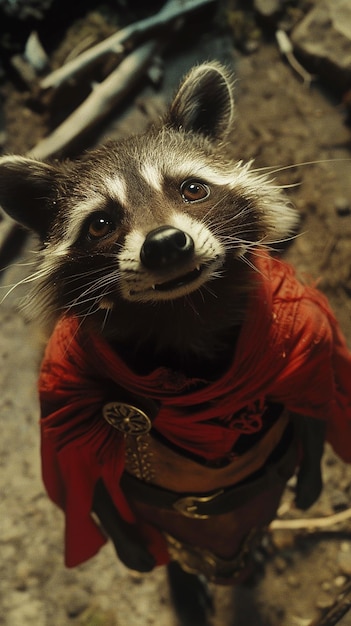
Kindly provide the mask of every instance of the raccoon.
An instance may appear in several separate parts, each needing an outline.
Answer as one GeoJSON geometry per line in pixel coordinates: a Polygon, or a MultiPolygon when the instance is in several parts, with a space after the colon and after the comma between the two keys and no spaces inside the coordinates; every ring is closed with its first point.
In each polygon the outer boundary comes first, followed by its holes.
{"type": "Polygon", "coordinates": [[[298,282],[291,267],[269,254],[271,247],[295,233],[299,217],[279,186],[248,163],[235,162],[227,155],[234,124],[233,78],[228,70],[214,61],[194,67],[182,82],[162,123],[142,134],[94,148],[73,162],[42,162],[25,157],[5,156],[0,161],[0,204],[10,216],[37,234],[40,241],[39,269],[27,280],[34,284],[28,299],[33,312],[52,332],[40,375],[44,479],[50,496],[66,513],[66,562],[70,567],[92,556],[109,535],[121,560],[130,568],[148,572],[156,565],[168,564],[169,576],[181,623],[206,623],[202,601],[198,602],[200,574],[217,583],[232,584],[245,579],[252,569],[251,553],[275,514],[288,477],[298,471],[296,502],[303,509],[311,505],[321,491],[320,461],[328,419],[328,437],[341,457],[349,462],[350,411],[345,406],[346,370],[350,371],[351,360],[342,335],[324,297],[314,289],[298,282]],[[184,595],[193,599],[195,606],[184,606],[184,595]]]}
{"type": "Polygon", "coordinates": [[[181,87],[162,127],[118,143],[109,143],[89,152],[76,162],[52,164],[16,157],[4,157],[1,162],[1,200],[3,208],[16,220],[38,233],[42,243],[38,273],[33,276],[34,288],[29,298],[35,313],[51,327],[64,310],[85,319],[98,317],[99,329],[110,339],[131,341],[135,344],[152,342],[150,357],[160,351],[183,360],[188,352],[191,363],[194,355],[213,360],[226,332],[241,323],[245,314],[245,299],[252,282],[248,275],[254,273],[250,258],[254,251],[287,237],[297,226],[297,214],[288,204],[280,189],[250,169],[250,164],[234,163],[226,158],[226,139],[233,126],[233,103],[231,78],[223,67],[212,63],[195,68],[181,87]],[[144,319],[142,332],[135,326],[135,319],[144,319]],[[225,298],[226,306],[218,306],[218,302],[225,298]],[[229,280],[218,279],[229,275],[229,280]]]}

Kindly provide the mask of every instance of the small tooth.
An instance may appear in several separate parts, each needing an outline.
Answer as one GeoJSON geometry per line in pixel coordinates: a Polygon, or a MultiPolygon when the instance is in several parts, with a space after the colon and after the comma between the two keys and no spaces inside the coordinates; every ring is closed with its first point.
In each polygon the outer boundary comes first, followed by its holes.
{"type": "Polygon", "coordinates": [[[157,286],[153,285],[150,287],[154,290],[157,288],[155,287],[157,286]]]}
{"type": "Polygon", "coordinates": [[[197,271],[200,271],[200,265],[197,265],[196,268],[197,271]]]}

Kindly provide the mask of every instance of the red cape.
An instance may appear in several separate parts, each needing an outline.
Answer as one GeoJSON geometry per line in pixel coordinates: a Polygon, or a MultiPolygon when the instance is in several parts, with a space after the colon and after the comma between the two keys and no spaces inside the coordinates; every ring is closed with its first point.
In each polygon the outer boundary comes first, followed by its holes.
{"type": "Polygon", "coordinates": [[[128,521],[137,523],[147,545],[160,565],[168,561],[168,554],[162,535],[149,526],[134,518],[119,486],[119,480],[124,468],[124,438],[101,417],[102,405],[116,398],[110,395],[114,384],[140,395],[160,401],[161,407],[153,425],[162,435],[182,448],[211,460],[226,455],[242,433],[258,432],[262,425],[259,419],[253,423],[234,416],[243,408],[269,401],[283,404],[289,411],[327,421],[327,438],[342,459],[351,463],[351,357],[337,323],[325,297],[315,289],[298,282],[292,268],[285,263],[267,256],[259,259],[258,264],[262,279],[251,301],[246,321],[242,328],[231,365],[224,375],[216,381],[203,385],[204,381],[191,380],[161,367],[147,375],[136,375],[99,335],[82,331],[77,318],[68,316],[59,321],[47,347],[39,381],[42,416],[42,461],[44,481],[50,497],[66,512],[66,565],[74,566],[93,556],[106,539],[90,515],[94,485],[101,476],[121,514],[128,521]],[[193,390],[201,382],[201,389],[193,390]]]}

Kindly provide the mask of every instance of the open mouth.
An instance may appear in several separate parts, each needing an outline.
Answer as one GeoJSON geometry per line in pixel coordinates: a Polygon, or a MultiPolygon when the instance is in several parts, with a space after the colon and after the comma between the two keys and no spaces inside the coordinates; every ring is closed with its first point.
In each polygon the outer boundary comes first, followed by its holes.
{"type": "Polygon", "coordinates": [[[213,275],[214,268],[219,266],[218,257],[209,262],[202,265],[197,265],[197,267],[186,273],[160,283],[149,284],[148,288],[142,289],[129,289],[126,299],[138,300],[140,301],[171,300],[188,294],[197,289],[213,275]]]}
{"type": "Polygon", "coordinates": [[[153,285],[153,289],[156,291],[171,291],[181,287],[186,286],[198,278],[202,275],[203,268],[199,266],[190,272],[186,274],[171,280],[158,284],[153,285]]]}

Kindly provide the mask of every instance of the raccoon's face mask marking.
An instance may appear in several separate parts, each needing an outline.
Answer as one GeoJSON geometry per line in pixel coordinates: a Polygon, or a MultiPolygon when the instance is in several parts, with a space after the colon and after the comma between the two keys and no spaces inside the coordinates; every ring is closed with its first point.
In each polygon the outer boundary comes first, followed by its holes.
{"type": "Polygon", "coordinates": [[[93,215],[92,218],[88,221],[87,228],[87,238],[92,241],[96,241],[100,240],[104,238],[108,235],[115,230],[115,224],[108,214],[102,211],[97,214],[93,215]]]}
{"type": "Polygon", "coordinates": [[[64,311],[82,315],[92,314],[100,308],[117,308],[121,300],[128,303],[149,303],[186,298],[195,292],[215,289],[215,283],[226,279],[227,260],[235,258],[251,264],[248,254],[263,245],[268,245],[289,235],[296,225],[296,214],[288,205],[280,190],[263,176],[250,170],[250,164],[228,161],[224,142],[232,128],[233,104],[231,79],[224,68],[214,62],[194,68],[180,86],[162,127],[117,143],[111,143],[91,151],[75,162],[52,165],[21,157],[4,157],[0,159],[0,204],[14,219],[38,233],[42,242],[41,261],[38,271],[28,281],[33,280],[35,293],[30,297],[45,311],[50,310],[55,318],[64,311]]]}
{"type": "Polygon", "coordinates": [[[132,232],[127,238],[119,256],[119,264],[121,272],[121,291],[124,299],[143,301],[168,300],[189,294],[217,276],[219,269],[225,260],[225,249],[206,226],[186,214],[173,214],[169,224],[158,227],[148,232],[145,238],[139,233],[132,232]]]}
{"type": "MultiPolygon", "coordinates": [[[[187,295],[218,275],[218,270],[225,260],[225,249],[202,220],[191,215],[191,205],[202,203],[210,197],[210,189],[208,185],[195,179],[186,179],[179,187],[179,204],[183,205],[188,212],[180,211],[176,202],[163,222],[148,230],[133,230],[126,236],[124,244],[118,256],[120,274],[120,287],[123,298],[132,301],[151,301],[170,300],[187,295]]],[[[202,212],[211,210],[207,204],[202,212]]]]}

